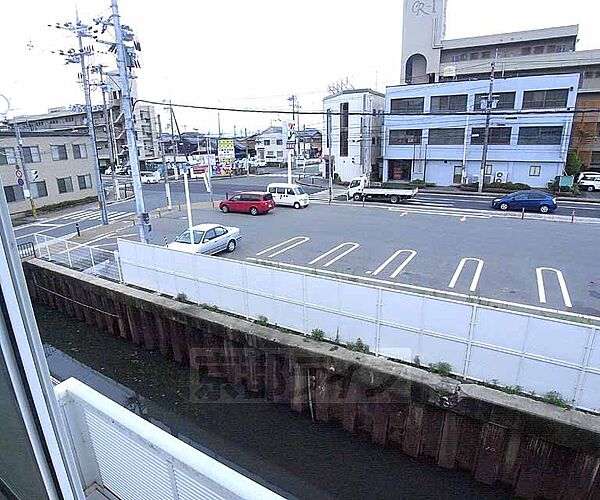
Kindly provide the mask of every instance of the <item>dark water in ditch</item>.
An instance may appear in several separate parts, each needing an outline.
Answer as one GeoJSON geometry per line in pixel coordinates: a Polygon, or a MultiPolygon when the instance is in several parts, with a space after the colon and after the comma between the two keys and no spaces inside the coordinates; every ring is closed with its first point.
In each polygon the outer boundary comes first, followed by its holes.
{"type": "MultiPolygon", "coordinates": [[[[189,369],[154,352],[150,352],[37,304],[36,315],[43,340],[47,343],[46,352],[51,372],[56,378],[63,379],[73,376],[186,442],[290,498],[323,499],[327,498],[356,499],[498,499],[511,497],[507,489],[487,487],[476,483],[462,471],[448,471],[403,455],[397,450],[373,444],[368,436],[348,433],[332,424],[311,422],[310,417],[292,412],[287,405],[256,399],[239,402],[212,402],[208,396],[200,402],[190,400],[191,373],[189,369]]],[[[237,387],[206,378],[204,387],[216,394],[225,391],[243,391],[243,387],[237,387]]]]}

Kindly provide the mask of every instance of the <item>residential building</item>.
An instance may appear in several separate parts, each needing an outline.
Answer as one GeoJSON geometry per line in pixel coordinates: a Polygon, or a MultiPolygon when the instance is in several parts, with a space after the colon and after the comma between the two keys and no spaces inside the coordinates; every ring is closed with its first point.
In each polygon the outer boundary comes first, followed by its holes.
{"type": "Polygon", "coordinates": [[[401,82],[407,84],[484,79],[489,79],[492,60],[496,62],[496,76],[503,78],[540,75],[580,73],[575,116],[570,146],[571,150],[579,155],[586,168],[600,168],[600,114],[589,110],[597,110],[600,103],[600,49],[577,51],[578,26],[566,26],[455,39],[445,40],[446,6],[447,0],[427,0],[417,4],[412,0],[404,0],[403,36],[401,82]]]}
{"type": "MultiPolygon", "coordinates": [[[[323,108],[324,114],[331,110],[331,143],[330,148],[324,143],[323,154],[334,173],[338,175],[342,181],[348,181],[357,176],[368,175],[372,172],[379,172],[381,144],[380,133],[383,122],[383,113],[385,98],[384,94],[369,89],[351,89],[327,96],[323,99],[323,108]]],[[[327,138],[327,127],[325,118],[322,135],[327,138]]],[[[323,174],[327,176],[330,169],[326,168],[323,174]]]]}
{"type": "Polygon", "coordinates": [[[287,157],[286,142],[284,139],[284,135],[282,126],[271,126],[266,129],[256,136],[255,143],[257,159],[264,160],[269,164],[283,164],[287,162],[287,157]]]}
{"type": "Polygon", "coordinates": [[[322,154],[322,132],[313,128],[305,128],[297,132],[298,140],[299,155],[308,158],[319,158],[322,154]]]}
{"type": "MultiPolygon", "coordinates": [[[[29,184],[30,191],[38,208],[62,203],[73,202],[96,196],[94,165],[88,150],[89,144],[88,135],[80,132],[48,131],[21,131],[27,169],[32,175],[29,184]]],[[[25,213],[30,210],[29,200],[25,198],[24,188],[18,182],[22,175],[22,166],[18,153],[14,131],[0,131],[0,175],[11,215],[25,213]]]]}
{"type": "MultiPolygon", "coordinates": [[[[75,105],[68,107],[52,108],[45,114],[16,117],[15,121],[20,125],[23,130],[36,131],[75,131],[87,133],[87,121],[84,105],[75,105]]],[[[153,106],[137,104],[134,110],[134,131],[137,142],[139,158],[142,168],[145,161],[159,156],[157,125],[155,111],[153,106]]],[[[121,110],[118,92],[115,92],[109,104],[109,115],[112,119],[114,136],[113,140],[118,164],[124,165],[128,163],[127,146],[127,139],[124,127],[124,115],[121,110]]],[[[100,167],[103,171],[110,166],[109,134],[107,133],[102,106],[93,106],[93,118],[96,135],[100,167]]]]}
{"type": "MultiPolygon", "coordinates": [[[[439,185],[449,185],[479,181],[486,118],[481,109],[481,101],[487,99],[488,82],[466,81],[412,85],[400,85],[387,88],[385,105],[383,181],[408,181],[421,180],[439,185]]],[[[495,181],[524,183],[534,187],[544,187],[558,175],[562,174],[566,160],[575,104],[580,74],[536,76],[497,79],[494,84],[495,108],[491,114],[489,147],[484,175],[485,182],[495,181]]]]}

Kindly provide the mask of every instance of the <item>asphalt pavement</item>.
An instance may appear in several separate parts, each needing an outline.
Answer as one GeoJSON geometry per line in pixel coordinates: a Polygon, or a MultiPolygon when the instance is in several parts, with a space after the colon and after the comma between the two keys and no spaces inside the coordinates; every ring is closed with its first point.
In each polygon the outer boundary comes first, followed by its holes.
{"type": "MultiPolygon", "coordinates": [[[[422,288],[440,290],[465,297],[473,296],[600,317],[600,274],[597,254],[600,208],[590,203],[569,202],[578,212],[573,224],[569,212],[554,215],[527,214],[523,221],[518,213],[505,213],[489,210],[489,197],[458,196],[423,192],[414,200],[398,205],[336,201],[329,206],[327,190],[310,189],[312,202],[308,209],[298,210],[279,207],[267,215],[255,217],[244,214],[222,214],[211,206],[203,182],[195,181],[190,184],[194,223],[213,222],[241,227],[243,240],[234,253],[221,255],[227,258],[278,262],[298,270],[315,269],[369,279],[374,283],[396,283],[417,291],[422,288]]],[[[99,211],[94,204],[46,216],[34,223],[17,227],[15,231],[19,243],[31,240],[34,232],[58,237],[74,234],[77,222],[83,235],[75,241],[90,241],[96,247],[115,250],[117,237],[137,239],[133,200],[109,206],[110,229],[101,228],[99,211]]],[[[174,239],[188,225],[182,182],[172,182],[173,211],[154,211],[152,221],[152,242],[161,245],[174,239]]],[[[267,184],[286,177],[252,176],[213,181],[215,199],[224,198],[227,192],[264,189],[267,184]]],[[[164,206],[164,185],[143,185],[147,211],[164,206]]],[[[343,188],[335,188],[334,196],[343,199],[343,188]]]]}

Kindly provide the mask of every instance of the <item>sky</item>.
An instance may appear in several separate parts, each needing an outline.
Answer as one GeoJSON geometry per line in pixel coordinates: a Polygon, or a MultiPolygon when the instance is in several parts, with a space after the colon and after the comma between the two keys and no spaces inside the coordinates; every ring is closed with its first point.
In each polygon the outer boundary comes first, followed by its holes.
{"type": "MultiPolygon", "coordinates": [[[[384,93],[386,85],[398,84],[400,75],[402,0],[373,0],[360,2],[336,0],[305,0],[300,3],[265,0],[200,1],[196,0],[119,0],[122,22],[132,27],[142,45],[141,68],[138,72],[138,97],[161,102],[170,99],[174,102],[200,105],[281,110],[290,109],[287,97],[297,95],[302,111],[321,110],[328,84],[347,78],[355,88],[371,87],[384,93]]],[[[47,26],[75,19],[76,8],[83,22],[92,23],[93,18],[110,15],[110,0],[3,0],[1,93],[11,100],[10,116],[46,112],[48,108],[84,102],[82,87],[77,83],[78,65],[65,65],[63,57],[53,52],[75,47],[76,39],[70,33],[47,26]]],[[[578,50],[600,48],[600,33],[596,27],[600,14],[600,1],[590,0],[549,0],[448,0],[446,39],[573,24],[580,24],[578,50]]],[[[222,112],[219,117],[223,133],[253,132],[267,127],[281,116],[275,113],[267,115],[222,112]]],[[[178,122],[184,130],[217,133],[217,116],[216,112],[176,110],[178,122]]],[[[115,66],[114,56],[97,53],[93,62],[115,66]]],[[[301,120],[301,125],[321,127],[320,117],[307,117],[301,120]]],[[[100,93],[94,90],[93,101],[100,102],[100,93]]],[[[164,124],[168,114],[162,111],[164,124]]]]}

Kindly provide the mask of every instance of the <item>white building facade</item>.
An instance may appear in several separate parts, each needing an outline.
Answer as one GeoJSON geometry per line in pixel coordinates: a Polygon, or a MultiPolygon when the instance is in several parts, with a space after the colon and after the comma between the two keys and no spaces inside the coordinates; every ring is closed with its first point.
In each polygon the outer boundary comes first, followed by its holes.
{"type": "Polygon", "coordinates": [[[256,136],[256,150],[258,160],[264,160],[268,164],[282,164],[287,162],[286,143],[283,133],[283,126],[271,126],[256,136]]]}
{"type": "MultiPolygon", "coordinates": [[[[328,159],[330,150],[334,175],[338,174],[342,181],[348,181],[355,177],[379,170],[381,143],[381,127],[383,123],[383,111],[385,100],[384,95],[370,89],[359,89],[355,90],[345,90],[336,94],[328,96],[323,99],[323,113],[331,112],[331,151],[327,146],[327,118],[323,124],[323,156],[328,159]]],[[[328,176],[326,167],[323,175],[328,176]]]]}
{"type": "MultiPolygon", "coordinates": [[[[446,186],[479,181],[486,119],[481,102],[486,100],[489,86],[488,81],[473,81],[393,86],[387,88],[385,102],[386,115],[383,131],[383,181],[411,181],[420,180],[442,186],[446,186]]],[[[484,182],[508,182],[528,184],[532,187],[543,187],[563,172],[567,156],[580,74],[495,79],[494,87],[495,108],[491,115],[489,147],[484,175],[484,182]]]]}

